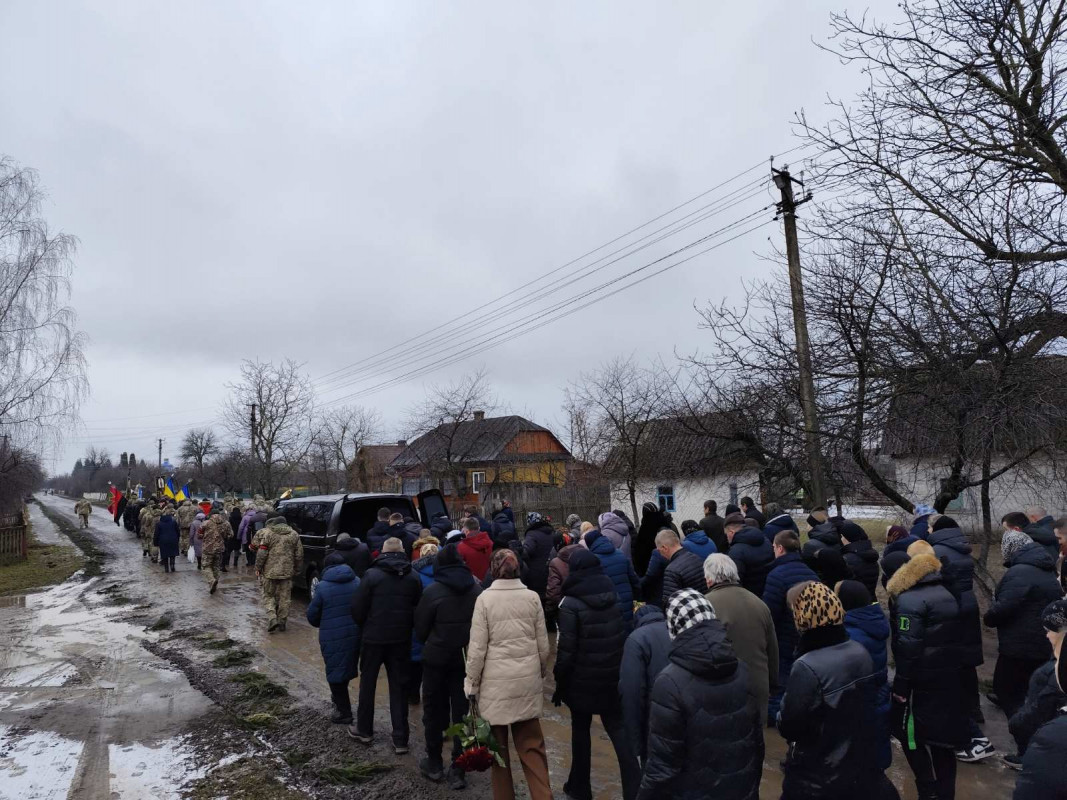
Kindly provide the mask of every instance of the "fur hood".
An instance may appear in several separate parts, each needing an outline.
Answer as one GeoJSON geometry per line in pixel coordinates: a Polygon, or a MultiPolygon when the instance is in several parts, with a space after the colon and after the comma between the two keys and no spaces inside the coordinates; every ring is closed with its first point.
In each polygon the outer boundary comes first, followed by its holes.
{"type": "Polygon", "coordinates": [[[919,554],[914,556],[897,570],[887,584],[886,589],[891,596],[896,597],[913,587],[929,575],[940,572],[941,564],[936,556],[928,554],[919,554]]]}

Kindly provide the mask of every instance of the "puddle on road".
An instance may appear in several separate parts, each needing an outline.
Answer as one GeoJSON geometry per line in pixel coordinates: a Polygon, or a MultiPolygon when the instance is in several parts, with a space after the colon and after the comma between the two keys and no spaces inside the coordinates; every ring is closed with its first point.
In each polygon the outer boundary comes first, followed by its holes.
{"type": "Polygon", "coordinates": [[[99,580],[73,581],[0,605],[0,798],[65,798],[69,795],[119,798],[178,797],[181,785],[205,774],[182,734],[191,722],[213,707],[209,699],[191,687],[184,675],[142,648],[141,641],[150,636],[137,626],[114,619],[124,610],[108,607],[97,593],[99,580]]]}

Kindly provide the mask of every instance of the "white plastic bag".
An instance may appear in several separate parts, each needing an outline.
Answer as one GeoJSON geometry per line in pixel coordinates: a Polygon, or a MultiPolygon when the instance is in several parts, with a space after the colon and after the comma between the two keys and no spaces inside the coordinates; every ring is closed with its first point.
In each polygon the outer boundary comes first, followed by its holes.
{"type": "Polygon", "coordinates": [[[187,557],[190,564],[194,564],[196,561],[196,557],[194,549],[190,544],[188,551],[187,557]]]}

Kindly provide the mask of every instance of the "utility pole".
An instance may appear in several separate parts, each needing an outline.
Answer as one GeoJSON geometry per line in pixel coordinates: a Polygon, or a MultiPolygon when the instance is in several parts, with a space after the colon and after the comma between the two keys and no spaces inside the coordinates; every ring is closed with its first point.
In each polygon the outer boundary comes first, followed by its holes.
{"type": "Polygon", "coordinates": [[[253,403],[249,404],[251,409],[250,422],[250,445],[253,456],[255,455],[256,419],[256,412],[257,404],[253,403]]]}
{"type": "Polygon", "coordinates": [[[805,442],[808,453],[812,499],[809,506],[820,506],[826,503],[827,497],[823,475],[823,469],[808,330],[796,224],[796,208],[812,198],[810,191],[799,202],[794,198],[793,184],[797,183],[803,191],[803,183],[791,177],[787,166],[778,171],[772,167],[773,180],[781,193],[781,200],[777,207],[784,220],[789,279],[790,284],[801,402],[804,420],[805,442]]]}
{"type": "Polygon", "coordinates": [[[162,449],[163,439],[159,437],[158,442],[158,467],[161,471],[162,465],[162,449]]]}

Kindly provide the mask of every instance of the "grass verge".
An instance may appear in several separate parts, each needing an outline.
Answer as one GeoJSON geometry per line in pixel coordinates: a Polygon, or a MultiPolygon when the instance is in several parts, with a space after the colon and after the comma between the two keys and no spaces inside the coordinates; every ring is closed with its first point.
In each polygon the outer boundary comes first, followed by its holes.
{"type": "Polygon", "coordinates": [[[89,578],[103,574],[103,563],[105,559],[105,553],[97,544],[93,537],[84,529],[77,526],[72,520],[35,500],[34,500],[48,519],[84,554],[84,577],[89,578]]]}
{"type": "Polygon", "coordinates": [[[330,783],[342,785],[352,785],[370,780],[376,775],[392,770],[391,766],[377,762],[348,762],[338,765],[326,767],[319,771],[319,776],[324,780],[330,783]]]}
{"type": "Polygon", "coordinates": [[[230,678],[231,682],[242,684],[243,688],[240,694],[241,699],[274,698],[288,696],[288,691],[286,687],[276,683],[262,673],[247,671],[238,674],[230,678]]]}
{"type": "Polygon", "coordinates": [[[213,659],[214,666],[226,668],[230,667],[247,665],[253,659],[254,654],[247,650],[240,649],[236,650],[231,650],[213,659]]]}
{"type": "Polygon", "coordinates": [[[28,554],[26,560],[0,566],[0,595],[24,591],[58,584],[66,580],[83,566],[85,559],[79,550],[67,546],[42,544],[33,535],[31,530],[29,534],[28,554]]]}
{"type": "Polygon", "coordinates": [[[213,800],[224,796],[230,800],[303,800],[304,794],[286,786],[277,778],[272,769],[266,768],[261,759],[243,758],[227,766],[214,770],[204,777],[196,781],[182,792],[186,800],[213,800]]]}

